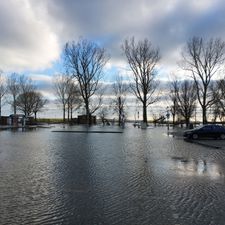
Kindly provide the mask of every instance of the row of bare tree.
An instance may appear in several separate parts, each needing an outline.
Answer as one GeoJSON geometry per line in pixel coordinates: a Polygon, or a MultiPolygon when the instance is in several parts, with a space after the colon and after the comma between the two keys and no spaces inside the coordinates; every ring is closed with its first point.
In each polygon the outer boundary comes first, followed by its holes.
{"type": "MultiPolygon", "coordinates": [[[[82,106],[84,107],[89,123],[91,123],[91,117],[98,109],[100,117],[104,116],[106,112],[105,108],[99,109],[102,105],[102,99],[104,91],[101,81],[103,77],[103,69],[108,60],[108,57],[105,52],[105,48],[101,48],[95,43],[82,39],[77,43],[73,42],[65,44],[64,55],[64,60],[66,71],[66,75],[61,75],[57,77],[54,81],[55,92],[58,98],[58,100],[61,104],[63,109],[63,120],[65,121],[67,111],[67,116],[68,120],[73,118],[72,117],[73,110],[75,110],[82,106]]],[[[121,119],[124,113],[125,99],[126,89],[121,76],[118,76],[116,82],[113,87],[115,94],[115,98],[113,102],[114,107],[118,113],[119,124],[121,123],[121,119]]]]}
{"type": "MultiPolygon", "coordinates": [[[[198,102],[198,90],[195,85],[194,81],[188,80],[179,81],[175,79],[171,84],[170,89],[170,93],[169,97],[172,103],[171,108],[170,106],[170,111],[172,115],[173,124],[177,123],[176,119],[181,118],[185,120],[186,127],[188,127],[190,123],[190,118],[196,117],[196,113],[198,102]]],[[[209,87],[208,94],[211,98],[210,104],[207,105],[206,109],[208,113],[205,115],[208,115],[210,110],[211,115],[213,116],[212,121],[215,122],[219,119],[223,123],[225,116],[225,80],[223,79],[212,81],[209,87]]],[[[207,124],[207,116],[205,122],[207,124]]]]}
{"type": "Polygon", "coordinates": [[[180,81],[176,80],[172,82],[170,92],[171,90],[170,98],[172,102],[171,111],[173,118],[173,123],[175,119],[175,116],[180,114],[185,120],[186,126],[188,126],[190,119],[193,115],[196,109],[196,104],[200,105],[202,112],[202,120],[203,124],[207,123],[207,117],[209,109],[213,109],[214,121],[218,118],[222,119],[224,117],[225,101],[225,87],[224,78],[218,80],[218,76],[223,68],[225,57],[225,42],[220,39],[215,39],[205,40],[199,37],[195,37],[188,41],[185,48],[182,53],[183,60],[181,61],[180,66],[183,70],[187,72],[187,76],[183,78],[185,79],[189,78],[189,80],[180,81]]]}
{"type": "MultiPolygon", "coordinates": [[[[64,61],[67,75],[64,75],[55,80],[55,90],[59,100],[63,107],[63,118],[65,122],[66,106],[69,119],[69,112],[72,110],[68,104],[68,97],[69,95],[67,86],[71,83],[76,86],[76,94],[72,96],[75,98],[74,105],[78,107],[83,104],[89,122],[91,122],[91,115],[99,109],[102,103],[103,90],[101,86],[101,80],[103,76],[103,69],[109,58],[106,54],[105,49],[100,47],[93,42],[90,42],[84,39],[82,39],[76,43],[74,42],[66,43],[64,51],[64,61]]],[[[131,39],[125,41],[122,47],[135,78],[133,83],[131,82],[130,88],[135,95],[143,104],[143,121],[147,123],[147,107],[157,101],[159,97],[153,97],[158,84],[155,81],[155,76],[156,74],[155,67],[160,58],[158,49],[154,49],[151,44],[147,39],[136,44],[134,38],[131,39]]],[[[115,96],[112,102],[113,109],[118,115],[119,125],[121,123],[125,115],[125,100],[128,89],[121,76],[118,75],[113,86],[113,91],[115,96]]]]}
{"type": "MultiPolygon", "coordinates": [[[[182,54],[182,59],[179,65],[186,73],[183,79],[183,82],[175,81],[172,84],[170,97],[173,103],[171,108],[171,112],[174,120],[176,114],[180,114],[188,125],[196,106],[196,101],[201,106],[202,112],[203,123],[207,123],[207,112],[210,107],[215,106],[215,116],[219,117],[224,110],[224,79],[214,82],[213,79],[223,66],[225,57],[225,42],[220,39],[213,39],[205,40],[199,37],[194,37],[187,42],[182,54]],[[192,79],[188,82],[187,78],[192,79]]],[[[88,41],[84,39],[80,39],[77,43],[71,41],[65,45],[64,54],[64,60],[67,76],[57,79],[55,85],[57,94],[63,106],[63,117],[65,121],[65,112],[67,107],[69,119],[69,110],[71,116],[73,109],[78,107],[82,104],[84,107],[88,118],[99,109],[102,104],[102,98],[103,92],[101,88],[101,80],[103,76],[103,69],[109,59],[104,48],[99,47],[96,43],[88,41]],[[75,89],[73,96],[74,102],[70,105],[68,100],[70,95],[65,84],[74,85],[75,89]]],[[[122,49],[134,78],[130,83],[130,90],[142,104],[143,118],[143,122],[147,123],[147,107],[159,100],[158,83],[156,80],[157,69],[157,65],[160,59],[159,49],[152,46],[151,42],[147,39],[137,41],[133,38],[125,40],[122,45],[122,49]]],[[[124,110],[127,88],[120,77],[115,81],[114,88],[114,101],[112,105],[117,111],[119,123],[124,115],[124,110]]]]}
{"type": "MultiPolygon", "coordinates": [[[[179,113],[185,120],[187,125],[188,124],[198,102],[202,110],[203,123],[207,122],[207,111],[214,106],[215,112],[215,119],[221,117],[224,113],[224,85],[224,80],[215,81],[214,77],[219,73],[223,66],[225,58],[225,42],[220,39],[213,39],[205,40],[199,37],[194,37],[187,42],[185,47],[182,52],[182,60],[179,65],[186,73],[182,82],[176,80],[172,83],[170,96],[172,103],[171,112],[174,118],[179,113]],[[187,81],[187,78],[191,79],[193,81],[187,81]]],[[[77,42],[69,42],[65,45],[64,52],[64,62],[66,75],[61,75],[54,78],[55,93],[63,107],[63,116],[64,122],[66,117],[66,111],[68,120],[72,118],[73,111],[83,106],[89,122],[91,123],[91,115],[101,108],[104,91],[101,84],[104,67],[109,59],[104,48],[100,47],[95,43],[82,38],[77,42]]],[[[122,45],[122,49],[134,78],[129,83],[129,89],[136,97],[142,105],[143,117],[143,122],[147,124],[147,108],[154,103],[159,100],[159,95],[158,82],[156,81],[157,69],[157,65],[160,59],[159,49],[152,46],[151,42],[147,39],[136,41],[134,37],[124,41],[122,45]]],[[[3,83],[0,79],[0,115],[1,113],[1,101],[5,94],[11,97],[9,101],[15,114],[18,109],[28,116],[34,113],[34,116],[47,102],[27,77],[16,74],[12,74],[7,80],[7,87],[4,87],[3,83]]],[[[119,125],[124,117],[126,96],[128,89],[121,76],[118,76],[113,86],[114,96],[111,105],[118,115],[119,125]]]]}
{"type": "Polygon", "coordinates": [[[6,78],[1,71],[0,76],[0,116],[1,118],[2,105],[6,103],[11,105],[14,114],[17,114],[17,110],[18,111],[22,112],[25,116],[29,116],[34,115],[36,120],[37,113],[42,110],[42,109],[47,102],[47,101],[40,92],[37,91],[36,87],[33,83],[32,80],[23,75],[18,75],[20,74],[12,73],[6,80],[6,78]]]}
{"type": "Polygon", "coordinates": [[[81,97],[78,88],[77,84],[75,83],[71,77],[67,75],[61,74],[54,78],[54,87],[58,102],[59,103],[62,105],[63,115],[63,122],[65,122],[66,120],[66,110],[67,112],[67,120],[72,120],[73,116],[73,111],[76,110],[81,107],[81,97]]]}
{"type": "MultiPolygon", "coordinates": [[[[129,85],[126,84],[122,76],[117,75],[114,83],[111,88],[110,86],[112,92],[114,96],[113,98],[107,98],[107,106],[105,106],[102,100],[104,88],[99,85],[99,90],[92,99],[89,99],[89,108],[90,115],[91,115],[98,110],[98,115],[104,124],[107,119],[106,119],[109,115],[110,111],[118,116],[118,122],[120,126],[125,115],[126,111],[125,112],[126,102],[126,94],[128,93],[129,85]]],[[[54,88],[57,98],[57,102],[62,106],[63,116],[63,121],[66,122],[67,117],[67,121],[72,121],[73,117],[73,112],[76,111],[84,106],[82,96],[79,90],[79,84],[70,76],[62,74],[54,78],[54,88]]]]}

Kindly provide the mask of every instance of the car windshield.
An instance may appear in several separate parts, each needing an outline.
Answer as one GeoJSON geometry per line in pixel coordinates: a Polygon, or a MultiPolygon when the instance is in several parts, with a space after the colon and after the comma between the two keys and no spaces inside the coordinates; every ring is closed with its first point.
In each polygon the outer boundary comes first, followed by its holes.
{"type": "Polygon", "coordinates": [[[198,130],[204,127],[205,127],[205,125],[201,125],[197,127],[192,130],[198,130]]]}

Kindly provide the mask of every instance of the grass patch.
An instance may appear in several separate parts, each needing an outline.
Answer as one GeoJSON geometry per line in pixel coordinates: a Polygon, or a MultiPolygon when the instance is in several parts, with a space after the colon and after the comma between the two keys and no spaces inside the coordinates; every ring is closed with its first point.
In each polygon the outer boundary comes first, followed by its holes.
{"type": "Polygon", "coordinates": [[[38,118],[37,121],[37,123],[46,123],[50,124],[63,123],[63,119],[59,118],[38,118]]]}

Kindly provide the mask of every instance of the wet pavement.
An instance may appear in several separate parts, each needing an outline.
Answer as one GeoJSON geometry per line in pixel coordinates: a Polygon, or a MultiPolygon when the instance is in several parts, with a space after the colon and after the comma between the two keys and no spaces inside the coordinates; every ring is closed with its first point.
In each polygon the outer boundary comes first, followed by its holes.
{"type": "MultiPolygon", "coordinates": [[[[179,136],[168,135],[165,127],[143,130],[129,126],[121,133],[96,133],[50,132],[54,129],[39,129],[27,132],[0,131],[0,224],[64,224],[87,225],[166,225],[174,224],[187,225],[225,225],[225,142],[217,140],[213,144],[220,145],[220,148],[211,147],[212,140],[200,140],[200,142],[207,143],[207,146],[196,143],[192,143],[185,141],[179,136]]],[[[93,130],[117,131],[119,129],[108,127],[98,127],[93,130]]],[[[80,130],[77,128],[71,128],[68,130],[80,130]]]]}

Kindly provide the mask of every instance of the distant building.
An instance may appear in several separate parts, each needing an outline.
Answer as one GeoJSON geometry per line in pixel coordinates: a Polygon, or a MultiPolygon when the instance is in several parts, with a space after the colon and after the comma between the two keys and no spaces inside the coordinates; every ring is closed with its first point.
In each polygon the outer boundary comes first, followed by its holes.
{"type": "Polygon", "coordinates": [[[9,117],[7,116],[1,116],[0,119],[0,125],[8,125],[9,123],[9,117]]]}
{"type": "Polygon", "coordinates": [[[23,114],[11,114],[10,116],[9,114],[8,125],[15,126],[24,126],[25,124],[25,115],[23,114]]]}
{"type": "Polygon", "coordinates": [[[12,114],[8,116],[1,116],[0,121],[0,125],[6,125],[13,126],[17,127],[18,126],[33,125],[34,123],[34,118],[32,117],[25,117],[25,115],[23,114],[12,114]]]}

